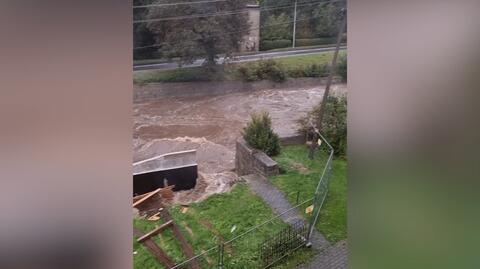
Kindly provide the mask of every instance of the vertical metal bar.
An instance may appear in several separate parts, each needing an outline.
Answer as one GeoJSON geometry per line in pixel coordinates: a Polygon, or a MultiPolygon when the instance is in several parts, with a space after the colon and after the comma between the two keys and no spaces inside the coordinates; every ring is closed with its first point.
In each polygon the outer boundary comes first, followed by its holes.
{"type": "Polygon", "coordinates": [[[218,267],[219,269],[223,269],[224,267],[224,243],[222,242],[219,246],[219,260],[218,267]]]}
{"type": "Polygon", "coordinates": [[[297,0],[295,0],[294,11],[293,29],[293,35],[292,44],[292,48],[295,48],[296,44],[296,33],[297,17],[297,0]]]}

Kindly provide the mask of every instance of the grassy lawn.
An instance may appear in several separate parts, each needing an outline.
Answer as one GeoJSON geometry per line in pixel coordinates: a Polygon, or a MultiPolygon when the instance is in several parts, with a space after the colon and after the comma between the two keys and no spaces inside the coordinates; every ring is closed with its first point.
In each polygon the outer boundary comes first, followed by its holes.
{"type": "Polygon", "coordinates": [[[204,81],[208,80],[203,71],[201,67],[193,67],[191,68],[187,68],[168,70],[158,70],[144,71],[134,72],[134,84],[142,84],[154,82],[177,82],[200,81],[204,81]]]}
{"type": "MultiPolygon", "coordinates": [[[[254,64],[254,62],[246,62],[248,63],[232,64],[226,67],[223,76],[219,76],[212,78],[206,74],[202,67],[196,67],[168,70],[155,70],[134,72],[134,84],[142,84],[156,82],[177,82],[200,81],[221,81],[238,80],[237,68],[241,66],[247,66],[254,64]]],[[[275,59],[275,61],[281,64],[287,72],[300,69],[305,68],[313,64],[322,65],[329,63],[333,56],[333,52],[323,52],[317,54],[294,56],[275,59]]],[[[346,51],[341,51],[339,55],[346,54],[346,51]]]]}
{"type": "MultiPolygon", "coordinates": [[[[333,52],[322,52],[324,53],[319,53],[307,55],[303,55],[280,58],[276,59],[275,61],[283,65],[287,70],[292,69],[309,66],[309,65],[316,64],[322,65],[323,64],[330,64],[333,57],[333,52]]],[[[347,51],[340,51],[338,55],[345,55],[347,51]]]]}
{"type": "MultiPolygon", "coordinates": [[[[321,175],[328,155],[320,150],[314,160],[308,159],[308,151],[305,145],[297,145],[284,147],[281,154],[275,158],[279,164],[284,173],[278,176],[271,178],[272,183],[284,192],[291,203],[296,203],[297,192],[299,194],[300,202],[304,201],[312,197],[321,175]]],[[[346,171],[347,165],[346,160],[340,159],[334,159],[333,164],[333,173],[330,182],[328,195],[321,211],[319,219],[316,226],[318,230],[324,234],[329,241],[334,242],[345,239],[347,235],[346,218],[346,186],[347,182],[346,171]]]]}
{"type": "MultiPolygon", "coordinates": [[[[214,195],[202,202],[191,204],[185,214],[181,213],[181,206],[174,206],[170,211],[175,221],[180,227],[197,254],[216,246],[222,241],[224,242],[267,220],[273,216],[271,209],[257,196],[253,194],[245,184],[238,184],[228,193],[214,195]]],[[[234,242],[225,246],[225,263],[229,265],[225,268],[255,268],[259,265],[258,254],[259,244],[273,233],[282,229],[286,224],[280,221],[276,221],[234,242]]],[[[177,263],[186,259],[183,255],[180,247],[172,235],[171,231],[167,230],[154,238],[155,242],[164,249],[177,263]]],[[[133,243],[134,249],[137,253],[134,257],[134,265],[135,269],[146,268],[163,268],[143,246],[137,243],[135,238],[133,243]]],[[[291,268],[313,256],[313,251],[305,249],[297,252],[278,268],[291,268]]],[[[153,222],[142,219],[134,219],[134,226],[146,233],[162,223],[161,221],[153,222]]],[[[216,249],[201,259],[202,268],[214,268],[218,260],[218,252],[216,249]]]]}

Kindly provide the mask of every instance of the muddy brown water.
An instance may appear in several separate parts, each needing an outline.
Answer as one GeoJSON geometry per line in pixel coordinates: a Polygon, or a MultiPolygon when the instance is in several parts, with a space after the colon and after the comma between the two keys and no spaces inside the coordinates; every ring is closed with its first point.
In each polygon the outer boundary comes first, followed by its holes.
{"type": "MultiPolygon", "coordinates": [[[[194,190],[180,192],[176,194],[175,202],[186,203],[201,200],[214,193],[226,192],[238,180],[234,172],[235,141],[240,135],[242,129],[248,121],[252,112],[266,111],[270,113],[274,130],[281,136],[295,135],[297,126],[295,122],[320,102],[324,89],[322,85],[318,87],[287,89],[268,89],[246,93],[235,93],[215,96],[188,98],[164,98],[159,100],[134,104],[133,156],[134,162],[162,154],[177,151],[196,149],[200,177],[197,186],[194,190]]],[[[337,93],[345,93],[347,89],[345,84],[337,84],[332,86],[332,92],[337,93]]]]}

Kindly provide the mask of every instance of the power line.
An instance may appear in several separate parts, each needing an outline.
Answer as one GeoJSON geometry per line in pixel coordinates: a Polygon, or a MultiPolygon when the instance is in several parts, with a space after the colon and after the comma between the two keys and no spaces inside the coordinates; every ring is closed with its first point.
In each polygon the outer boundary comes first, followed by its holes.
{"type": "MultiPolygon", "coordinates": [[[[223,34],[229,34],[240,33],[255,30],[259,30],[263,28],[275,26],[280,25],[284,25],[293,23],[294,22],[293,20],[287,22],[261,26],[259,27],[251,28],[242,30],[227,32],[226,33],[224,32],[223,34]]],[[[151,48],[163,46],[166,43],[157,43],[159,44],[154,44],[146,46],[137,47],[133,48],[134,50],[151,48]]],[[[318,18],[317,16],[307,17],[309,18],[300,19],[296,20],[297,22],[300,21],[306,21],[318,18]]],[[[199,40],[203,38],[201,38],[196,39],[199,40]]]]}
{"type": "MultiPolygon", "coordinates": [[[[133,21],[134,24],[140,23],[144,23],[162,21],[176,20],[183,19],[196,18],[216,16],[222,16],[240,14],[247,13],[250,11],[246,10],[245,10],[240,11],[218,12],[213,13],[199,14],[179,16],[155,19],[149,19],[133,21]]],[[[345,1],[343,0],[332,0],[328,1],[313,1],[308,3],[304,3],[296,6],[306,6],[318,4],[331,3],[345,1]]],[[[268,8],[260,8],[260,11],[273,10],[286,8],[295,6],[293,5],[287,5],[283,6],[280,6],[268,8]]]]}
{"type": "Polygon", "coordinates": [[[136,6],[133,6],[133,9],[138,8],[145,8],[156,7],[173,6],[182,5],[201,4],[207,3],[224,2],[229,0],[208,0],[206,1],[187,2],[168,3],[164,4],[152,4],[136,6]]]}
{"type": "Polygon", "coordinates": [[[205,17],[222,16],[239,14],[248,13],[248,9],[243,11],[237,12],[232,11],[230,12],[219,12],[202,14],[192,15],[178,16],[165,18],[157,19],[149,19],[133,21],[133,24],[143,23],[154,22],[163,21],[178,20],[183,19],[198,18],[205,17]]]}

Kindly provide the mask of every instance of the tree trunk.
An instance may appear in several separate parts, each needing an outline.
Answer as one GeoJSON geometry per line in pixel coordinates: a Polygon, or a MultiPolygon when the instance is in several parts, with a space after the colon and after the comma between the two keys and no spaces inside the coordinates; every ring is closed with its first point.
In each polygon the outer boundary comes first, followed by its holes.
{"type": "Polygon", "coordinates": [[[346,26],[346,15],[344,12],[343,16],[342,21],[339,28],[336,47],[330,68],[329,77],[328,75],[325,91],[322,98],[319,114],[318,116],[317,127],[320,133],[322,131],[322,127],[323,117],[325,110],[326,103],[330,92],[330,89],[333,78],[334,73],[335,73],[337,62],[342,36],[343,33],[346,26]]]}

